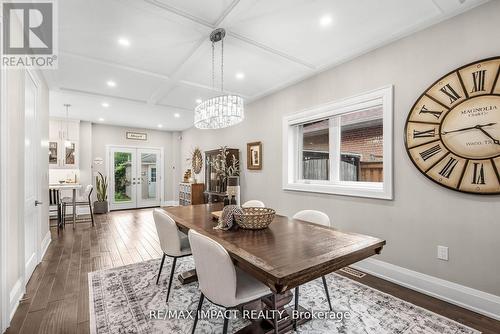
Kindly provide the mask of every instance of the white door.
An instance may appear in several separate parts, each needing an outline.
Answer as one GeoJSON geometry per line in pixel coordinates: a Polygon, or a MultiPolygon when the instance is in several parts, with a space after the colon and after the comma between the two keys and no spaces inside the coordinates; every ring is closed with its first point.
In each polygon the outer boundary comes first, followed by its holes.
{"type": "Polygon", "coordinates": [[[111,209],[128,209],[136,207],[136,191],[135,187],[136,179],[136,166],[137,162],[136,153],[136,149],[130,148],[116,148],[118,147],[110,149],[110,188],[111,192],[110,197],[111,209]]]}
{"type": "Polygon", "coordinates": [[[110,150],[110,198],[111,210],[127,209],[145,207],[160,206],[161,176],[161,152],[157,149],[144,149],[121,147],[112,147],[110,150]]]}
{"type": "Polygon", "coordinates": [[[160,163],[160,150],[148,149],[137,149],[137,162],[138,168],[137,170],[138,174],[136,178],[137,194],[137,207],[145,207],[160,206],[160,175],[158,174],[160,163]]]}
{"type": "Polygon", "coordinates": [[[38,159],[37,154],[39,148],[37,134],[37,112],[36,108],[37,100],[37,87],[30,74],[26,71],[25,80],[25,145],[24,168],[24,195],[25,193],[24,214],[25,256],[25,277],[26,281],[30,278],[37,264],[37,228],[39,221],[39,213],[37,207],[38,188],[37,186],[39,181],[38,176],[37,163],[38,159]]]}

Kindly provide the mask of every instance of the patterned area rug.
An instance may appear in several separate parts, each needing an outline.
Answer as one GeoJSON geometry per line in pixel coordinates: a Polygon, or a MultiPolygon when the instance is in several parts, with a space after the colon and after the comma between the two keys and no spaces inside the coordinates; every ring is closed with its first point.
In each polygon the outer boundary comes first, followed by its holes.
{"type": "MultiPolygon", "coordinates": [[[[105,334],[120,333],[190,333],[193,321],[188,311],[196,311],[199,295],[198,284],[181,285],[178,280],[174,278],[168,306],[165,302],[171,259],[166,259],[159,285],[155,285],[160,259],[89,273],[91,333],[105,334]]],[[[298,333],[390,333],[419,334],[438,333],[442,334],[475,333],[479,332],[456,322],[364,285],[336,274],[329,274],[327,278],[334,310],[338,314],[346,311],[348,315],[341,320],[337,317],[331,320],[311,320],[298,328],[298,333]]],[[[301,286],[300,304],[313,311],[329,311],[321,280],[319,279],[301,286]]],[[[213,311],[211,318],[199,319],[196,333],[222,333],[223,318],[217,316],[222,309],[205,300],[203,311],[213,311]]],[[[229,334],[249,324],[249,320],[244,319],[239,313],[229,320],[229,334]]],[[[192,257],[178,259],[176,273],[194,268],[192,257]]]]}

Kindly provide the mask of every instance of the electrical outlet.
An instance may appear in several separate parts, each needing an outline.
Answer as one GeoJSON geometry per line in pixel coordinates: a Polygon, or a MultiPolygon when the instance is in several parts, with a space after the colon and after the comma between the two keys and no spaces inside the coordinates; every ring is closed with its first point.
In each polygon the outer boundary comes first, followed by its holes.
{"type": "Polygon", "coordinates": [[[444,246],[437,246],[437,258],[446,261],[448,261],[448,247],[444,246]]]}

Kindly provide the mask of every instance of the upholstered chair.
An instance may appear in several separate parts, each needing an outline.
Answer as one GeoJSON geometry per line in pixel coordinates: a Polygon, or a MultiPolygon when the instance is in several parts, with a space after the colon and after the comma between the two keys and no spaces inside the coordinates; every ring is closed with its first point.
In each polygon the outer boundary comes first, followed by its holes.
{"type": "Polygon", "coordinates": [[[265,207],[265,205],[262,201],[256,200],[250,200],[246,202],[241,206],[245,208],[254,207],[265,207]]]}
{"type": "MultiPolygon", "coordinates": [[[[192,249],[199,284],[199,288],[201,292],[196,315],[195,316],[192,332],[194,334],[198,318],[198,314],[201,309],[205,297],[214,304],[229,309],[234,309],[242,304],[250,302],[272,294],[271,290],[264,284],[242,271],[234,265],[227,251],[218,243],[210,238],[199,233],[191,229],[188,234],[189,239],[192,249]]],[[[228,327],[228,319],[224,318],[223,333],[226,334],[228,327]]],[[[275,328],[277,328],[277,319],[275,319],[275,328]]],[[[276,303],[275,295],[273,295],[274,303],[276,303]]]]}
{"type": "Polygon", "coordinates": [[[166,302],[168,302],[177,260],[179,258],[192,255],[187,235],[179,231],[175,222],[164,210],[158,209],[154,209],[153,216],[163,255],[160,266],[156,284],[158,284],[165,259],[167,256],[173,259],[167,293],[166,302]]]}
{"type": "MultiPolygon", "coordinates": [[[[326,226],[331,227],[329,217],[324,213],[320,211],[314,210],[304,210],[296,213],[293,217],[293,219],[296,219],[318,224],[326,226]]],[[[326,296],[327,298],[330,310],[333,311],[329,293],[327,285],[325,276],[322,276],[322,279],[326,296]]],[[[299,298],[299,285],[295,289],[295,310],[298,310],[299,298]]]]}

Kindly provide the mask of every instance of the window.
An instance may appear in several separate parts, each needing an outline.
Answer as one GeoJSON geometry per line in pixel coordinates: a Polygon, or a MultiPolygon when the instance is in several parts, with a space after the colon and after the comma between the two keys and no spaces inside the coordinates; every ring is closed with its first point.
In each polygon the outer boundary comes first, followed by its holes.
{"type": "Polygon", "coordinates": [[[284,117],[283,124],[283,189],[288,190],[304,191],[388,199],[392,199],[392,86],[391,86],[325,105],[284,117]]]}

